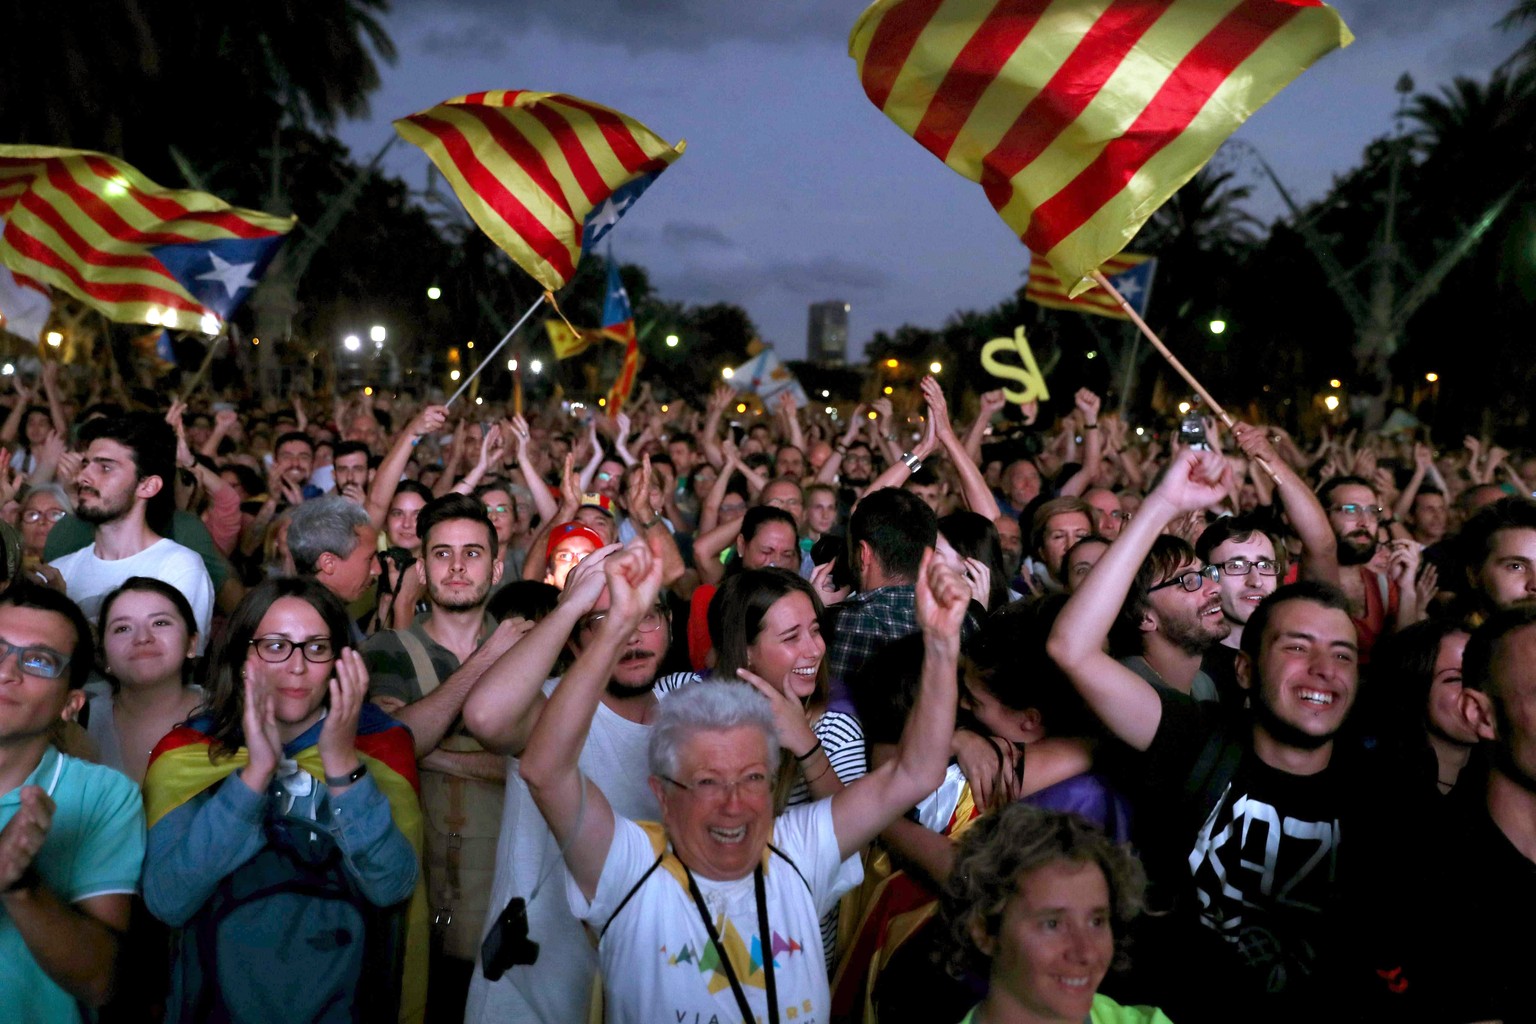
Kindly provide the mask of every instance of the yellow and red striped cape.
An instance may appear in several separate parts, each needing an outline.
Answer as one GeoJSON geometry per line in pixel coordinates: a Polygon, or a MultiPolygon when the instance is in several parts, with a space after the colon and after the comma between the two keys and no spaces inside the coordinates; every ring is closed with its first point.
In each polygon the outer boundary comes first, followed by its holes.
{"type": "MultiPolygon", "coordinates": [[[[152,828],[161,818],[249,764],[248,750],[242,746],[229,756],[212,760],[211,717],[202,716],[177,727],[157,744],[151,756],[144,787],[147,826],[152,828]]],[[[414,744],[409,731],[374,705],[364,703],[354,746],[380,789],[388,799],[395,824],[408,839],[420,863],[424,838],[414,744]]],[[[425,882],[421,872],[407,911],[406,950],[399,1016],[400,1024],[421,1024],[425,1015],[429,926],[425,882]]],[[[317,746],[308,746],[294,757],[300,767],[323,782],[325,773],[317,746]]]]}

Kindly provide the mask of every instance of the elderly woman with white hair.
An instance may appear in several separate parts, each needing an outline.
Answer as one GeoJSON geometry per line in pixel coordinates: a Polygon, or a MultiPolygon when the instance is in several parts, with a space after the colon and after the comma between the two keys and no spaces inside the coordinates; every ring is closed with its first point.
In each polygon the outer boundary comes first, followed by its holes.
{"type": "Polygon", "coordinates": [[[603,686],[661,585],[660,567],[643,546],[631,545],[606,564],[611,612],[544,708],[519,764],[523,778],[561,847],[569,873],[568,896],[573,910],[598,936],[608,1021],[828,1019],[830,1005],[818,919],[862,876],[857,854],[879,832],[938,786],[944,775],[954,723],[959,634],[970,596],[964,581],[952,568],[925,554],[916,585],[916,612],[926,643],[921,691],[895,758],[830,797],[773,815],[772,786],[781,756],[772,710],[765,696],[744,683],[704,682],[681,688],[660,702],[649,741],[650,783],[662,808],[661,824],[637,823],[615,815],[602,793],[583,778],[576,762],[603,686]]]}

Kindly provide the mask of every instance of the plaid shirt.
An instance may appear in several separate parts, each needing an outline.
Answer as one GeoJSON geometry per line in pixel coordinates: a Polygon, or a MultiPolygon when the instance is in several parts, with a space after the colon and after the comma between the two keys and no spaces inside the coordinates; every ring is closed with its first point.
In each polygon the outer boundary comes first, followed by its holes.
{"type": "Polygon", "coordinates": [[[830,689],[829,709],[856,714],[848,689],[848,684],[867,660],[883,645],[893,640],[918,632],[915,610],[915,586],[907,584],[886,587],[852,595],[834,608],[828,654],[830,689]]]}

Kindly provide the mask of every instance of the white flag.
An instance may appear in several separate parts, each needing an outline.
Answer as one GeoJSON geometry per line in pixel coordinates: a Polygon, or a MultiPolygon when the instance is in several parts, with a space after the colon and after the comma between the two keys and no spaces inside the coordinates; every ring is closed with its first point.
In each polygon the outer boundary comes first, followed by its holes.
{"type": "MultiPolygon", "coordinates": [[[[8,268],[0,265],[0,328],[38,344],[52,310],[51,298],[45,286],[19,281],[8,268]]],[[[0,233],[4,232],[4,221],[0,218],[0,233]]]]}
{"type": "Polygon", "coordinates": [[[798,409],[808,404],[808,399],[798,380],[780,361],[772,349],[765,347],[762,352],[733,370],[730,383],[736,390],[758,394],[765,407],[776,400],[778,395],[786,391],[792,395],[798,409]]]}

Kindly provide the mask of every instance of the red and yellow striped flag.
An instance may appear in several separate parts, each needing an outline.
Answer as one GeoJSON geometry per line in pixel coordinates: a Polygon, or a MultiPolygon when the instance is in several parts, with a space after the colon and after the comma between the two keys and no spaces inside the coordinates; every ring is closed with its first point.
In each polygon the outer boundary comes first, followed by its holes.
{"type": "Polygon", "coordinates": [[[120,159],[99,153],[42,146],[0,145],[0,217],[5,219],[0,242],[0,263],[19,275],[66,292],[115,321],[218,334],[223,322],[251,292],[296,220],[234,207],[207,193],[163,188],[120,159]]]}
{"type": "MultiPolygon", "coordinates": [[[[1128,321],[1132,318],[1111,295],[1095,285],[1073,298],[1049,261],[1036,257],[1030,261],[1024,299],[1045,307],[1094,314],[1128,321]]],[[[1103,274],[1140,315],[1145,316],[1156,260],[1148,255],[1122,252],[1105,261],[1100,268],[1103,274]]]]}
{"type": "Polygon", "coordinates": [[[1032,251],[1049,259],[1073,295],[1088,287],[1085,277],[1122,249],[1154,211],[1198,171],[1237,127],[1314,61],[1353,39],[1337,12],[1313,0],[879,0],[865,11],[851,33],[850,46],[865,92],[877,107],[955,171],[982,185],[991,204],[1032,251]]]}
{"type": "Polygon", "coordinates": [[[481,229],[546,289],[559,289],[573,277],[581,254],[595,246],[640,195],[684,151],[685,143],[672,146],[639,122],[609,108],[564,94],[512,90],[472,93],[393,122],[398,134],[427,153],[481,229]]]}

